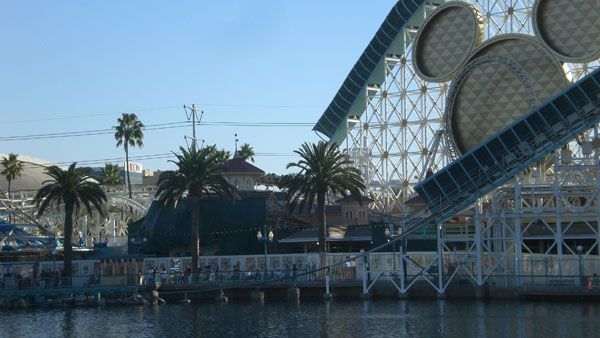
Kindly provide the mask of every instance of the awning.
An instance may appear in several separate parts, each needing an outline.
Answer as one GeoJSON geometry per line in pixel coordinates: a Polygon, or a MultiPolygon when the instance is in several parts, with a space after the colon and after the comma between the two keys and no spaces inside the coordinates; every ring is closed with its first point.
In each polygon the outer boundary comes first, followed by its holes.
{"type": "MultiPolygon", "coordinates": [[[[327,236],[327,242],[353,242],[372,241],[372,230],[370,226],[366,225],[360,225],[358,226],[345,226],[329,227],[329,236],[327,236]]],[[[278,243],[284,244],[305,243],[316,243],[318,240],[318,235],[317,230],[303,230],[278,240],[278,243]]]]}

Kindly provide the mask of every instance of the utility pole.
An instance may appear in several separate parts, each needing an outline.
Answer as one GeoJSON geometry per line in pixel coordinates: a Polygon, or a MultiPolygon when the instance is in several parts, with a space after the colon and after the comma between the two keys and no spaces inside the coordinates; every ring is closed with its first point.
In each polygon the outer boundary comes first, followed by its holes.
{"type": "Polygon", "coordinates": [[[195,104],[191,104],[193,105],[190,107],[186,105],[183,106],[186,116],[188,120],[192,119],[192,137],[186,136],[183,137],[186,138],[190,138],[192,141],[192,147],[195,151],[197,147],[196,128],[196,119],[198,119],[198,123],[200,123],[204,112],[202,110],[201,113],[200,118],[198,118],[197,113],[198,110],[195,108],[195,104]],[[188,108],[190,112],[188,113],[188,108]]]}

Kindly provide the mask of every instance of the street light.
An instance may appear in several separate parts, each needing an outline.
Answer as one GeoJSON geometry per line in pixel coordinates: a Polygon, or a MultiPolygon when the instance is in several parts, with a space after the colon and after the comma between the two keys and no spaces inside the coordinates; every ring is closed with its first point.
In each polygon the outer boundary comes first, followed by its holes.
{"type": "Polygon", "coordinates": [[[584,249],[582,245],[578,245],[576,248],[578,253],[579,263],[579,271],[580,281],[580,285],[582,288],[584,284],[583,277],[583,266],[582,257],[583,249],[584,249]]]}
{"type": "Polygon", "coordinates": [[[272,242],[274,238],[274,235],[272,231],[269,231],[267,236],[267,228],[266,223],[263,227],[263,233],[259,230],[257,233],[257,239],[258,241],[263,243],[264,247],[264,258],[265,264],[264,268],[265,272],[265,278],[266,280],[268,267],[267,260],[267,242],[272,242]]]}

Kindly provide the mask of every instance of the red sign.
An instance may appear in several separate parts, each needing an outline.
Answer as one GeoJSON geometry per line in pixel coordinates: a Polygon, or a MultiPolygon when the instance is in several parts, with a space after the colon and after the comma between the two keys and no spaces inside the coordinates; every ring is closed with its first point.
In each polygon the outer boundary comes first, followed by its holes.
{"type": "Polygon", "coordinates": [[[142,172],[142,164],[138,163],[135,163],[129,162],[129,172],[143,173],[142,172]]]}

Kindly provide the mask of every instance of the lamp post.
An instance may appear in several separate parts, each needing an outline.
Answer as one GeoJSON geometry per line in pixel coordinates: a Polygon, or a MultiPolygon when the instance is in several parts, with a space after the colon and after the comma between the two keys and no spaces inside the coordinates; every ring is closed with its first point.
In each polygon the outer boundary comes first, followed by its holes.
{"type": "Polygon", "coordinates": [[[584,286],[583,275],[583,266],[582,257],[583,249],[584,249],[582,245],[578,245],[576,248],[578,253],[579,263],[579,268],[580,286],[582,287],[584,286]]]}
{"type": "Polygon", "coordinates": [[[263,233],[259,230],[257,233],[257,239],[258,241],[263,243],[264,247],[264,258],[265,264],[264,268],[265,272],[265,280],[267,277],[268,266],[267,261],[267,242],[272,242],[274,238],[274,235],[272,231],[269,231],[267,236],[267,228],[266,223],[263,227],[263,233]]]}

